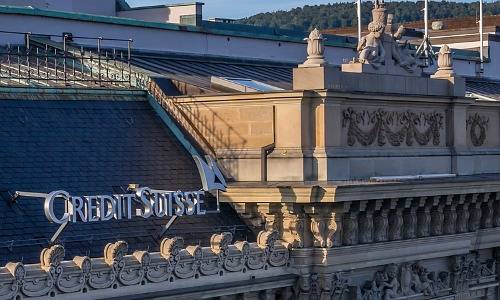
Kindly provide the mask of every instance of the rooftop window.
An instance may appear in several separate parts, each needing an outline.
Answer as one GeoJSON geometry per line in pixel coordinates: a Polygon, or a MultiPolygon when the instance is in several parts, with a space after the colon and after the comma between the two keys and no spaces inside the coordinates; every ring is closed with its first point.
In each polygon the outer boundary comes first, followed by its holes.
{"type": "Polygon", "coordinates": [[[216,86],[221,88],[225,90],[233,91],[246,92],[266,92],[279,91],[283,89],[255,80],[246,78],[222,77],[211,76],[211,82],[212,86],[216,86]]]}

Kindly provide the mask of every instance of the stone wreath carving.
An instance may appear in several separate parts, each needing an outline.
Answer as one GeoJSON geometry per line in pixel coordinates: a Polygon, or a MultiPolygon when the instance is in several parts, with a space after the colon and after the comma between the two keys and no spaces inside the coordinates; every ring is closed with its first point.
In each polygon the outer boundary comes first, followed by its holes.
{"type": "Polygon", "coordinates": [[[469,130],[470,138],[473,146],[478,147],[483,145],[486,140],[486,132],[488,128],[489,118],[482,116],[477,113],[473,114],[475,115],[470,115],[467,120],[466,124],[469,130]]]}
{"type": "Polygon", "coordinates": [[[22,263],[10,263],[0,269],[0,300],[9,299],[52,296],[56,298],[61,294],[74,294],[75,299],[83,298],[81,294],[89,290],[120,289],[121,287],[145,285],[150,283],[171,282],[179,280],[192,280],[203,277],[212,276],[220,277],[234,272],[246,272],[250,270],[258,270],[262,272],[277,267],[286,267],[289,259],[289,250],[278,241],[278,233],[274,231],[267,231],[259,234],[257,243],[251,243],[244,241],[231,244],[233,238],[231,233],[225,233],[213,235],[210,241],[210,247],[192,246],[184,247],[183,239],[178,237],[163,239],[158,253],[150,253],[146,251],[136,251],[129,256],[127,243],[123,241],[108,244],[104,250],[104,257],[91,259],[87,257],[76,257],[71,261],[63,261],[65,253],[63,245],[55,245],[42,251],[39,265],[32,265],[26,269],[22,263]]]}
{"type": "Polygon", "coordinates": [[[354,146],[356,142],[363,146],[369,146],[376,142],[378,146],[383,146],[388,143],[393,146],[400,146],[404,143],[408,146],[413,146],[416,141],[419,145],[424,146],[432,142],[432,145],[437,146],[440,144],[440,132],[443,127],[444,119],[444,114],[437,112],[414,112],[409,110],[404,112],[387,111],[380,109],[373,111],[363,110],[358,112],[351,107],[343,111],[343,120],[342,127],[347,129],[347,142],[349,146],[354,146]],[[363,130],[362,128],[371,126],[371,129],[363,130]]]}

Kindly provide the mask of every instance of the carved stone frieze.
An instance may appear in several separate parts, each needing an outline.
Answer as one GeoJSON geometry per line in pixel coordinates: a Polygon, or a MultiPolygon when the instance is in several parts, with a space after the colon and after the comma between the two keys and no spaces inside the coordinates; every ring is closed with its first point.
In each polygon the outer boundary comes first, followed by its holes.
{"type": "Polygon", "coordinates": [[[472,145],[476,147],[482,146],[486,141],[489,118],[485,116],[476,113],[469,115],[466,124],[468,130],[472,145]]]}
{"type": "Polygon", "coordinates": [[[374,110],[357,110],[349,108],[343,111],[343,128],[347,128],[347,144],[352,147],[358,143],[363,146],[368,146],[375,143],[380,147],[384,146],[388,143],[392,146],[400,146],[404,143],[408,146],[414,146],[415,142],[421,146],[430,145],[439,146],[441,142],[441,132],[444,122],[444,114],[440,112],[416,112],[408,110],[403,112],[387,111],[382,109],[374,110]]]}
{"type": "Polygon", "coordinates": [[[104,257],[93,259],[86,257],[75,257],[72,261],[64,262],[64,247],[60,245],[55,245],[42,251],[39,265],[31,265],[28,270],[20,263],[9,263],[4,268],[0,268],[0,299],[23,299],[33,297],[44,297],[48,295],[55,297],[60,294],[74,294],[75,299],[84,298],[83,293],[90,290],[118,289],[123,286],[145,285],[149,283],[170,282],[177,280],[196,278],[204,276],[213,276],[222,277],[225,273],[244,272],[248,270],[260,270],[264,272],[270,268],[283,267],[287,265],[289,258],[289,250],[278,241],[279,234],[275,231],[266,231],[259,234],[257,243],[239,242],[230,246],[232,236],[229,232],[212,236],[210,247],[190,246],[184,248],[182,238],[163,239],[159,253],[150,253],[146,251],[137,251],[128,256],[128,245],[124,242],[109,243],[105,248],[104,257]]]}

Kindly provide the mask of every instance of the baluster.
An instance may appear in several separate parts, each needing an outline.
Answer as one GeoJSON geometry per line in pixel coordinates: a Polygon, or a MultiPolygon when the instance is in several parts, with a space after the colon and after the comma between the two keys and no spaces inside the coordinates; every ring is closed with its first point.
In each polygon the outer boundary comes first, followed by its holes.
{"type": "Polygon", "coordinates": [[[468,232],[468,228],[469,212],[468,207],[470,203],[469,201],[466,201],[466,195],[460,195],[459,198],[459,204],[457,207],[457,233],[464,233],[468,232]]]}
{"type": "Polygon", "coordinates": [[[494,209],[493,218],[493,226],[496,227],[500,227],[500,192],[496,192],[498,193],[495,193],[493,205],[494,209]]]}
{"type": "Polygon", "coordinates": [[[376,207],[377,210],[375,214],[374,223],[374,242],[384,242],[388,240],[388,224],[389,226],[388,217],[388,213],[390,206],[390,200],[377,200],[376,207]]]}
{"type": "Polygon", "coordinates": [[[435,203],[438,198],[430,196],[432,197],[425,197],[421,199],[421,203],[419,208],[417,211],[417,237],[421,238],[422,237],[428,237],[430,234],[431,215],[430,212],[435,203]]]}
{"type": "Polygon", "coordinates": [[[456,224],[457,220],[457,214],[456,207],[457,203],[459,200],[459,196],[455,196],[451,195],[446,197],[446,205],[444,211],[444,223],[443,230],[444,234],[448,235],[450,234],[454,234],[457,232],[457,228],[456,224]]]}
{"type": "Polygon", "coordinates": [[[493,227],[493,209],[494,199],[495,195],[492,193],[486,193],[484,197],[484,201],[482,205],[482,213],[481,228],[485,229],[493,227]]]}
{"type": "Polygon", "coordinates": [[[401,240],[403,238],[402,234],[403,224],[403,213],[405,202],[404,200],[394,199],[393,200],[393,205],[394,209],[392,209],[389,215],[389,240],[393,241],[397,240],[401,240]]]}
{"type": "Polygon", "coordinates": [[[481,208],[484,197],[484,194],[473,194],[471,197],[471,204],[469,207],[469,211],[470,213],[468,227],[469,231],[477,231],[480,227],[481,218],[482,210],[481,208]]]}
{"type": "Polygon", "coordinates": [[[375,207],[375,201],[361,201],[361,205],[359,219],[359,226],[358,230],[359,242],[361,244],[369,243],[373,242],[373,232],[374,226],[373,219],[373,215],[375,207]]]}
{"type": "Polygon", "coordinates": [[[416,210],[417,212],[419,198],[406,198],[406,208],[403,215],[403,239],[412,239],[416,238],[416,233],[417,219],[416,210]]]}
{"type": "Polygon", "coordinates": [[[342,230],[343,228],[342,237],[342,245],[354,245],[358,244],[358,222],[359,206],[359,202],[350,206],[350,210],[344,216],[342,226],[343,224],[342,230]]]}

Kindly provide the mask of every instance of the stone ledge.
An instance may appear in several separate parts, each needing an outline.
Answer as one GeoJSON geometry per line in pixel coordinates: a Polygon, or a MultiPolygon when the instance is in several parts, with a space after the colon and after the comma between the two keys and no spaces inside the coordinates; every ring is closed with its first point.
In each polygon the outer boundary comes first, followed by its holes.
{"type": "Polygon", "coordinates": [[[275,231],[263,231],[258,234],[257,243],[240,242],[230,245],[232,238],[230,232],[211,236],[211,247],[190,246],[184,247],[182,238],[169,238],[162,240],[159,253],[149,253],[145,251],[135,251],[132,255],[128,255],[128,244],[122,241],[106,245],[103,258],[76,257],[69,261],[64,261],[65,249],[60,245],[55,245],[42,251],[40,264],[26,266],[21,263],[10,263],[0,270],[0,299],[29,298],[43,299],[52,297],[79,298],[99,298],[107,298],[113,296],[127,296],[156,291],[164,291],[220,283],[221,278],[228,274],[233,274],[225,280],[229,282],[247,282],[249,279],[285,275],[289,257],[289,250],[277,241],[279,234],[275,231]]]}

